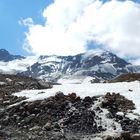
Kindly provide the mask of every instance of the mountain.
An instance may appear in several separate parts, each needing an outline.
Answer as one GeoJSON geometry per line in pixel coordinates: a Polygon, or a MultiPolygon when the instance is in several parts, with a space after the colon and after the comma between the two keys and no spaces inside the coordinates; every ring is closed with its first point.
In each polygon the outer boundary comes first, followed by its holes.
{"type": "Polygon", "coordinates": [[[113,83],[116,82],[129,82],[136,81],[140,81],[140,73],[125,73],[127,74],[123,74],[118,76],[113,79],[112,79],[109,81],[107,81],[112,83],[113,81],[113,83]]]}
{"type": "Polygon", "coordinates": [[[14,55],[10,54],[7,50],[3,49],[0,49],[0,61],[2,61],[6,62],[11,61],[17,59],[23,59],[25,57],[18,55],[14,55]]]}
{"type": "Polygon", "coordinates": [[[93,77],[97,79],[104,80],[113,78],[123,73],[138,72],[140,71],[140,67],[138,66],[137,65],[137,69],[131,65],[131,64],[120,58],[114,54],[108,51],[100,50],[94,50],[81,54],[80,54],[73,56],[40,56],[37,61],[37,62],[27,68],[28,69],[20,74],[22,74],[28,76],[30,76],[36,78],[43,78],[51,80],[55,80],[55,81],[61,78],[67,79],[71,78],[88,76],[93,77]]]}
{"type": "Polygon", "coordinates": [[[0,71],[8,73],[12,73],[20,75],[25,75],[30,77],[42,79],[46,79],[50,81],[55,81],[55,82],[61,79],[78,79],[83,80],[87,76],[91,77],[91,78],[93,82],[98,81],[111,79],[121,74],[128,73],[136,73],[140,72],[140,66],[134,66],[123,59],[120,58],[114,54],[108,51],[98,49],[96,50],[87,51],[86,53],[80,54],[73,56],[54,56],[56,55],[48,56],[34,56],[23,58],[17,58],[14,60],[7,63],[0,63],[0,71]]]}

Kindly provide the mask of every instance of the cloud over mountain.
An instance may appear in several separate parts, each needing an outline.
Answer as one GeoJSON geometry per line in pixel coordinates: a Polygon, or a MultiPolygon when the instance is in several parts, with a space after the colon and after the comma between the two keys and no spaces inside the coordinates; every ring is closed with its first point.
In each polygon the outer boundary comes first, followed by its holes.
{"type": "Polygon", "coordinates": [[[55,0],[52,4],[47,7],[42,14],[45,21],[44,25],[38,24],[34,24],[32,20],[29,17],[29,21],[25,18],[25,24],[28,28],[28,32],[26,32],[26,38],[24,44],[24,48],[33,53],[38,54],[46,54],[51,55],[49,54],[64,55],[72,55],[84,52],[88,49],[87,42],[94,42],[100,46],[104,48],[112,51],[123,57],[139,58],[140,50],[140,38],[139,40],[140,34],[140,4],[134,2],[129,0],[123,1],[112,0],[104,3],[102,1],[98,0],[55,0]]]}

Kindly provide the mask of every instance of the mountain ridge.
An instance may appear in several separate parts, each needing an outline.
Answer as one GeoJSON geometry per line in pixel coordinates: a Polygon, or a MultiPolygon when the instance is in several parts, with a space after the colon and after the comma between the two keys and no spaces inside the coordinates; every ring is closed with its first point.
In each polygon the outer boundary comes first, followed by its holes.
{"type": "Polygon", "coordinates": [[[13,60],[14,59],[1,63],[0,61],[0,66],[1,66],[0,70],[3,74],[7,69],[7,73],[11,72],[13,74],[23,75],[35,78],[44,79],[46,79],[52,81],[57,81],[60,79],[66,79],[78,77],[78,78],[85,77],[89,76],[99,80],[100,81],[111,79],[121,74],[128,73],[136,73],[140,72],[140,66],[134,66],[123,59],[112,53],[111,52],[99,49],[94,49],[96,50],[92,50],[85,52],[87,53],[78,54],[74,56],[59,56],[53,55],[49,56],[45,55],[28,57],[20,57],[13,60]],[[15,67],[10,68],[11,65],[15,67]]]}
{"type": "Polygon", "coordinates": [[[0,61],[2,61],[6,62],[11,61],[17,59],[21,59],[25,58],[25,57],[18,55],[14,55],[10,54],[7,50],[3,49],[0,49],[0,61]]]}

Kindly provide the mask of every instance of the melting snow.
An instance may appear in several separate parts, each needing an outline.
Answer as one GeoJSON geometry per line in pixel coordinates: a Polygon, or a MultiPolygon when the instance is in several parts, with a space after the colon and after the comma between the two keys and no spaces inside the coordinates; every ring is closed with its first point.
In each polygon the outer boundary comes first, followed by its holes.
{"type": "MultiPolygon", "coordinates": [[[[75,81],[69,83],[63,82],[63,84],[61,85],[55,85],[52,89],[40,90],[27,90],[17,93],[13,94],[19,96],[25,96],[29,99],[26,99],[26,101],[30,101],[39,100],[52,96],[54,96],[56,92],[61,91],[66,95],[69,93],[75,92],[77,95],[83,98],[86,96],[93,96],[100,95],[104,95],[108,92],[112,92],[119,93],[134,102],[136,106],[135,113],[140,114],[140,83],[137,81],[133,82],[109,83],[101,83],[91,84],[90,82],[86,82],[89,80],[86,80],[79,84],[75,84],[75,81]]],[[[103,136],[104,137],[108,136],[108,134],[111,136],[119,136],[122,131],[121,125],[118,123],[114,121],[114,119],[107,118],[108,110],[106,109],[102,109],[103,112],[101,113],[96,112],[98,117],[102,118],[101,119],[101,120],[96,119],[97,125],[104,127],[102,128],[106,128],[106,131],[105,131],[101,133],[97,133],[97,134],[92,136],[91,140],[101,140],[103,136]]],[[[101,96],[96,103],[89,109],[93,110],[97,107],[101,105],[100,104],[103,98],[101,96]]],[[[138,118],[139,116],[132,113],[128,113],[126,114],[131,120],[138,118]]],[[[118,115],[123,115],[123,113],[122,112],[118,112],[118,115]]],[[[88,140],[88,138],[85,138],[85,140],[88,140]]]]}
{"type": "Polygon", "coordinates": [[[140,114],[140,83],[137,81],[133,82],[129,82],[111,83],[98,83],[92,84],[88,82],[84,82],[80,84],[74,84],[75,82],[73,84],[67,83],[60,85],[54,85],[52,89],[40,90],[26,90],[16,93],[14,93],[14,95],[19,96],[25,96],[28,98],[27,101],[40,100],[47,98],[51,96],[55,95],[56,92],[61,91],[65,94],[67,95],[68,94],[74,92],[79,96],[83,98],[86,96],[93,96],[104,95],[108,92],[112,92],[119,93],[122,95],[124,95],[127,99],[131,100],[135,103],[136,107],[135,111],[133,112],[140,114]]]}

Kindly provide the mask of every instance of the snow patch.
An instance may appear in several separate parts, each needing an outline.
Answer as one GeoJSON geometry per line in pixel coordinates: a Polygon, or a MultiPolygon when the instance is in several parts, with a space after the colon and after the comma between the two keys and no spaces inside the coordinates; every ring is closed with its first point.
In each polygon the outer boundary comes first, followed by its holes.
{"type": "MultiPolygon", "coordinates": [[[[113,120],[115,119],[111,119],[107,117],[107,116],[109,112],[107,109],[102,109],[102,112],[98,112],[97,110],[96,115],[100,118],[102,119],[98,119],[97,117],[96,122],[99,128],[99,126],[102,126],[103,129],[107,129],[106,130],[104,133],[103,131],[104,135],[110,134],[108,135],[113,136],[117,135],[115,134],[120,134],[122,131],[121,125],[118,123],[113,120]]],[[[91,110],[96,110],[97,107],[100,107],[100,105],[103,100],[103,99],[101,96],[95,104],[94,102],[94,104],[91,108],[91,110]]]]}
{"type": "Polygon", "coordinates": [[[79,96],[82,98],[86,97],[87,96],[93,96],[104,95],[108,92],[112,92],[119,93],[124,96],[128,99],[133,101],[136,107],[136,108],[134,111],[135,113],[140,114],[140,83],[137,81],[133,82],[129,82],[111,83],[100,83],[90,84],[90,82],[84,82],[80,84],[74,84],[75,82],[73,79],[73,84],[69,83],[64,83],[61,85],[54,85],[52,89],[40,90],[27,90],[16,93],[14,93],[14,95],[19,96],[26,96],[28,99],[25,101],[41,100],[45,98],[47,98],[51,96],[54,96],[56,92],[60,91],[64,93],[66,95],[70,93],[74,92],[79,96]],[[129,90],[130,88],[132,91],[131,93],[129,90]],[[40,92],[43,94],[38,94],[40,92]]]}

